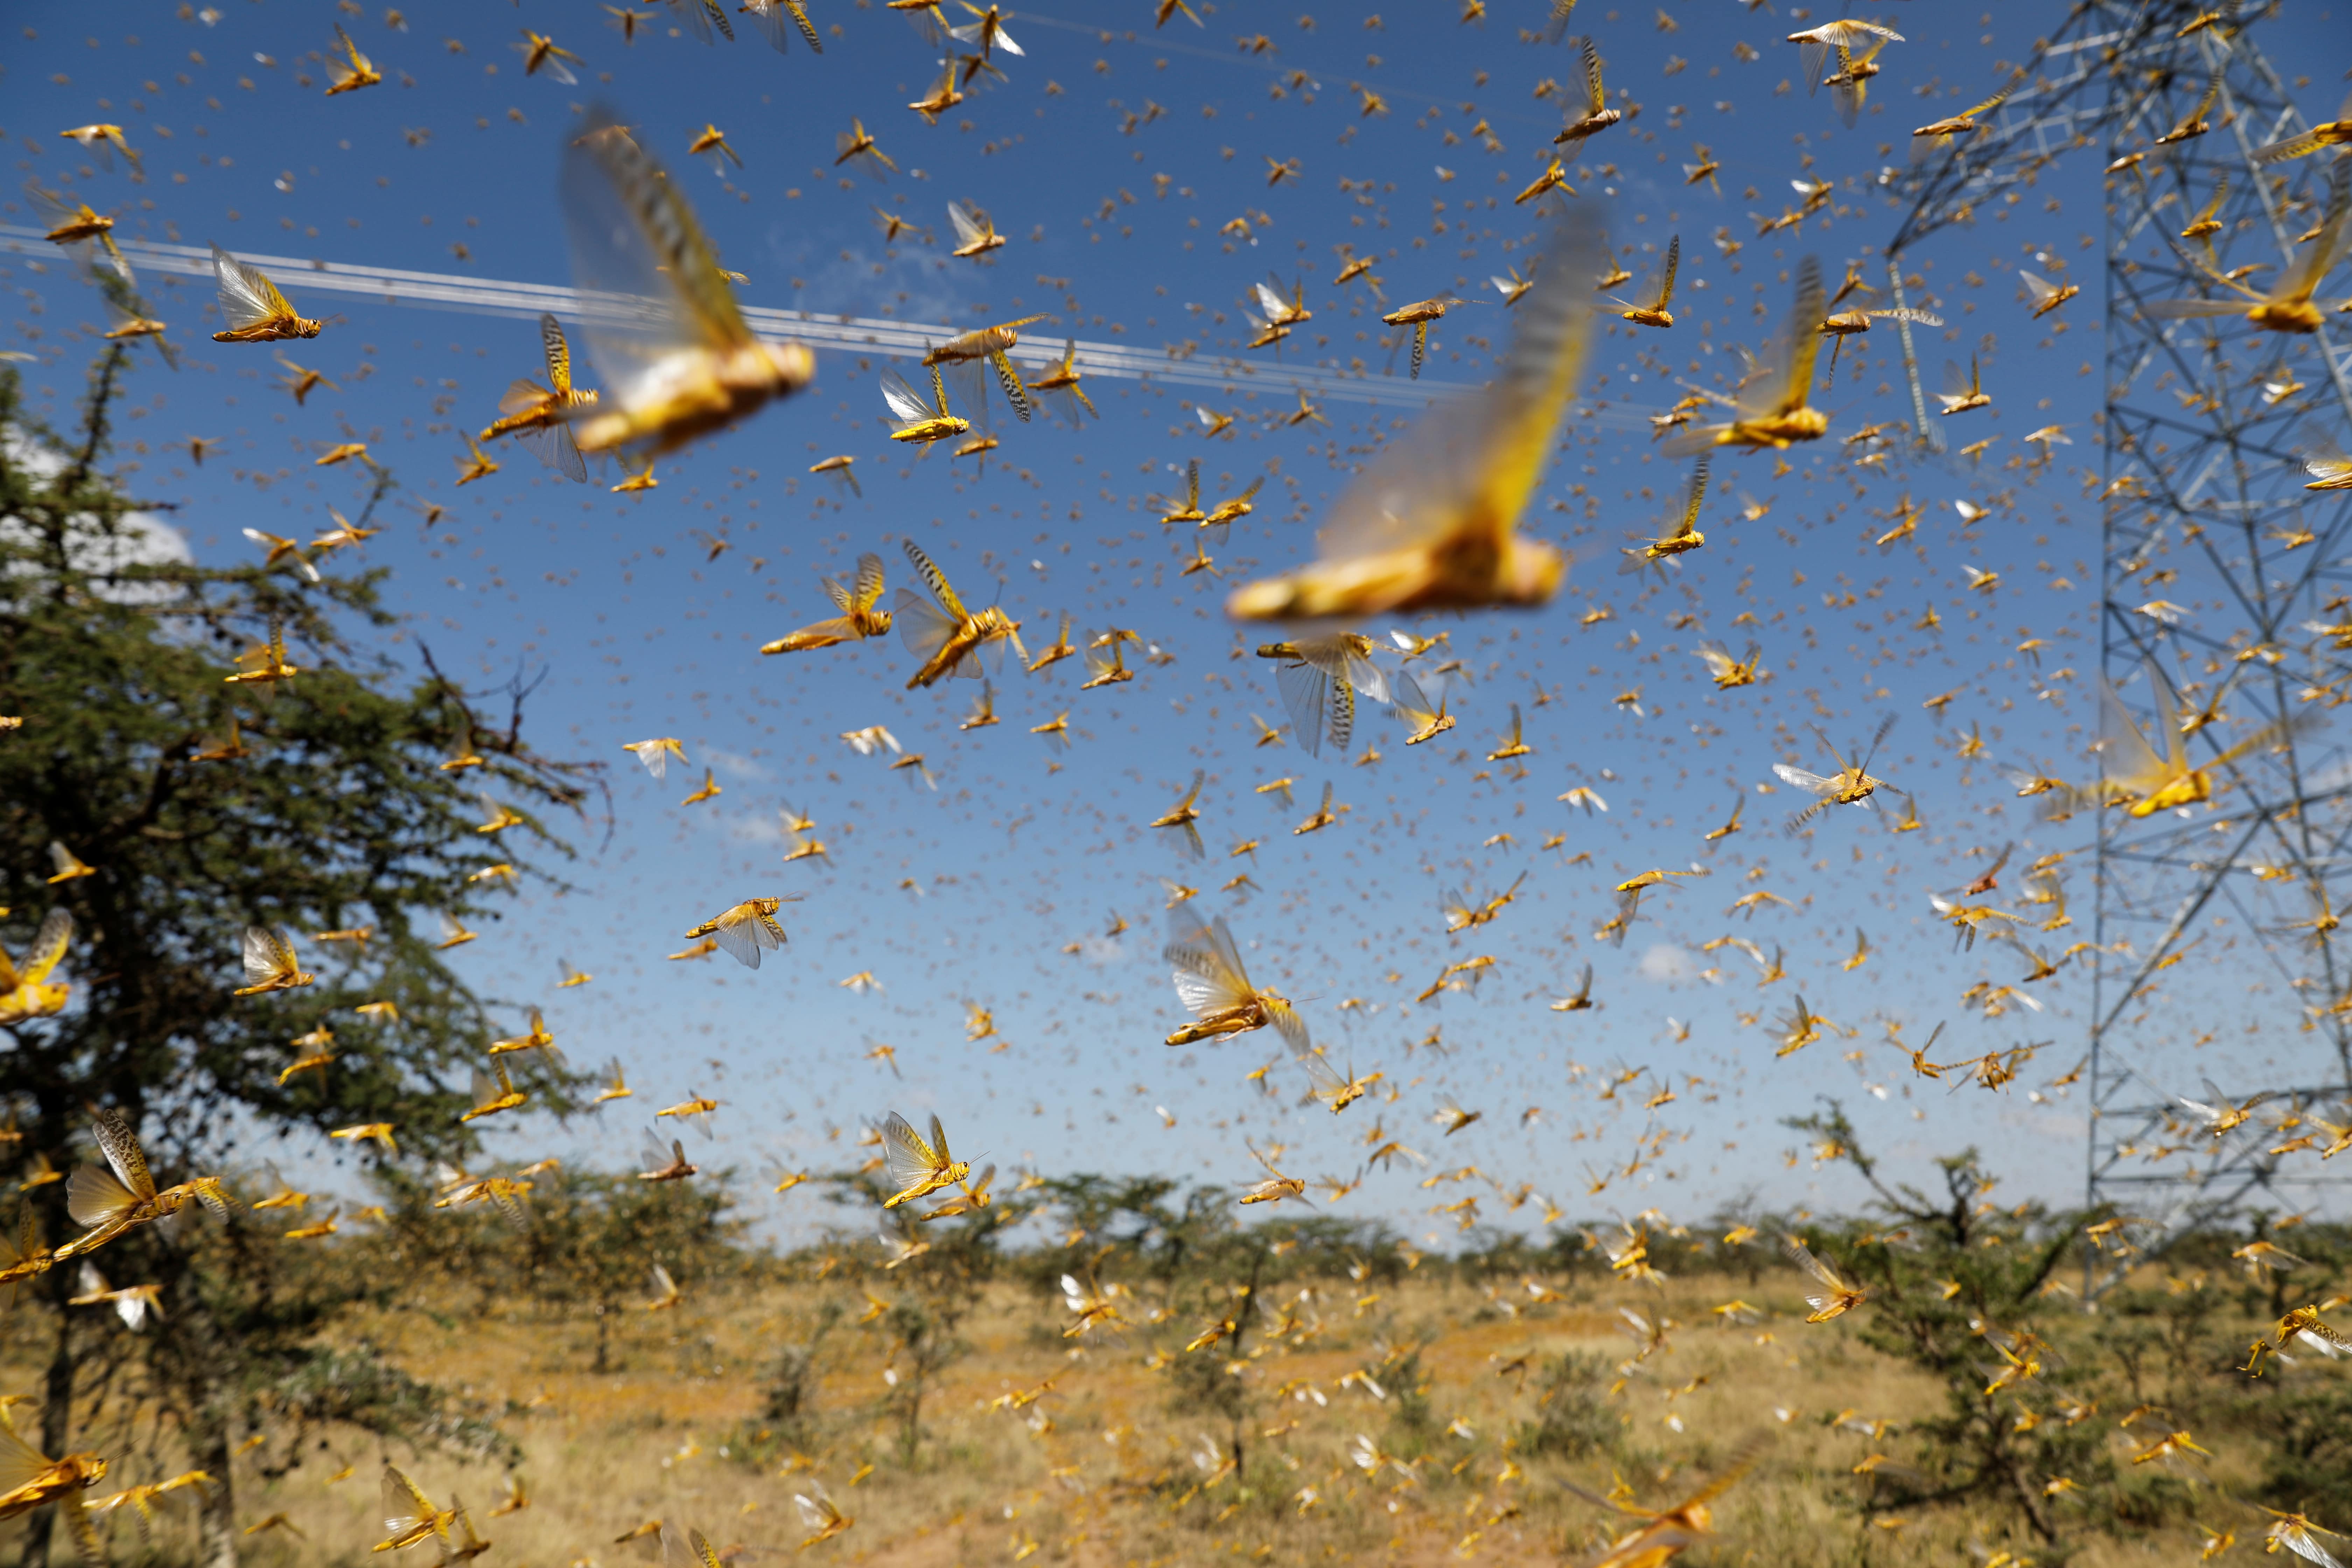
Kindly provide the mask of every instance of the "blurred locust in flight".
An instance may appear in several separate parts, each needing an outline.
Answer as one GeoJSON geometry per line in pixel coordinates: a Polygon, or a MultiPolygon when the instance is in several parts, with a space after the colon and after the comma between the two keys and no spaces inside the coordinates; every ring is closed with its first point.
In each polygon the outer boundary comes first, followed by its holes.
{"type": "Polygon", "coordinates": [[[1196,1020],[1170,1033],[1164,1043],[1172,1047],[1244,1033],[1272,1026],[1297,1054],[1311,1049],[1307,1026],[1286,998],[1252,984],[1227,924],[1222,917],[1210,924],[1186,903],[1171,912],[1171,940],[1163,949],[1163,958],[1173,966],[1173,980],[1180,999],[1196,1020]]]}
{"type": "Polygon", "coordinates": [[[827,595],[842,613],[837,617],[806,626],[761,647],[761,653],[769,655],[821,648],[887,635],[892,624],[892,612],[877,608],[885,584],[884,567],[879,556],[868,552],[859,556],[857,574],[850,586],[830,577],[822,580],[827,595]]]}
{"type": "Polygon", "coordinates": [[[970,612],[937,565],[911,541],[904,542],[904,550],[936,602],[936,608],[908,587],[898,590],[894,616],[903,644],[922,662],[907,684],[908,689],[929,686],[950,675],[976,679],[984,676],[983,655],[1000,658],[1005,643],[1026,663],[1028,656],[1018,637],[1019,625],[994,605],[970,612]]]}
{"type": "Polygon", "coordinates": [[[539,320],[548,376],[546,386],[524,376],[514,381],[499,402],[501,417],[484,428],[478,438],[483,442],[513,433],[531,446],[542,461],[577,482],[585,480],[586,469],[569,422],[598,400],[595,391],[573,389],[570,352],[562,326],[552,315],[543,313],[539,320]]]}
{"type": "Polygon", "coordinates": [[[592,331],[589,342],[610,399],[574,419],[572,434],[580,451],[592,453],[625,448],[649,460],[724,427],[807,385],[814,374],[814,356],[801,343],[767,343],[752,335],[682,190],[607,109],[597,107],[566,149],[561,191],[577,284],[585,291],[638,301],[628,327],[592,331]]]}
{"type": "Polygon", "coordinates": [[[1516,526],[1546,462],[1585,355],[1592,310],[1587,289],[1601,251],[1598,224],[1568,219],[1551,242],[1517,312],[1517,329],[1501,376],[1478,393],[1435,408],[1401,439],[1388,444],[1335,505],[1319,536],[1319,560],[1290,575],[1245,584],[1228,600],[1228,615],[1243,620],[1310,619],[1495,605],[1532,605],[1548,602],[1559,590],[1566,563],[1554,546],[1519,535],[1516,526]]]}

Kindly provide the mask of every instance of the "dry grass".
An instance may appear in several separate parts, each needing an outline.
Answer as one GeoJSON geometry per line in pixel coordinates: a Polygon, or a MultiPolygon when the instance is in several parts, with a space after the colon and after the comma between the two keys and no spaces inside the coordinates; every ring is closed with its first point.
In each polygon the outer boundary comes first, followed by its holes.
{"type": "MultiPolygon", "coordinates": [[[[859,1291],[835,1284],[778,1286],[694,1300],[671,1313],[634,1312],[614,1331],[614,1369],[593,1373],[593,1323],[541,1321],[523,1311],[403,1310],[352,1324],[401,1363],[495,1416],[523,1447],[530,1508],[491,1521],[501,1477],[434,1454],[393,1455],[436,1498],[457,1493],[497,1548],[489,1564],[628,1564],[652,1560],[648,1548],[614,1540],[649,1518],[685,1520],[721,1542],[790,1552],[803,1536],[791,1498],[812,1465],[856,1526],[811,1556],[909,1564],[1009,1563],[1034,1541],[1033,1561],[1054,1563],[1199,1563],[1233,1560],[1529,1561],[1582,1549],[1605,1516],[1557,1484],[1563,1478],[1604,1491],[1617,1471],[1643,1502],[1673,1502],[1751,1432],[1776,1434],[1764,1462],[1720,1507],[1718,1559],[1779,1562],[1965,1563],[1971,1535],[2000,1545],[1999,1528],[1951,1509],[1871,1520],[1853,1466],[1869,1451],[1910,1452],[1898,1434],[1882,1442],[1827,1424],[1841,1410],[1896,1420],[1941,1405],[1941,1388],[1864,1346],[1843,1323],[1808,1327],[1788,1281],[1675,1279],[1662,1292],[1598,1285],[1512,1317],[1470,1287],[1415,1278],[1360,1306],[1345,1280],[1311,1287],[1322,1331],[1258,1355],[1244,1373],[1255,1393],[1246,1488],[1230,1478],[1179,1504],[1202,1476],[1188,1456],[1217,1421],[1171,1411],[1168,1373],[1146,1365],[1154,1348],[1176,1353],[1196,1322],[1140,1326],[1124,1340],[1063,1341],[1060,1309],[1011,1285],[994,1286],[961,1325],[971,1349],[929,1390],[917,1459],[902,1465],[884,1405],[887,1342],[845,1317],[822,1344],[815,1415],[795,1447],[759,1425],[778,1348],[803,1338],[824,1300],[858,1309],[859,1291]],[[1576,1351],[1616,1365],[1630,1354],[1619,1306],[1673,1318],[1672,1343],[1604,1401],[1610,1448],[1570,1458],[1526,1451],[1547,1358],[1576,1351]],[[1390,1386],[1384,1401],[1339,1381],[1412,1340],[1423,1341],[1417,1387],[1390,1386]],[[1345,1452],[1357,1433],[1414,1462],[1417,1479],[1367,1478],[1345,1452]],[[1768,1309],[1764,1325],[1721,1331],[1706,1309],[1738,1294],[1768,1309]],[[1028,1412],[990,1409],[992,1400],[1053,1381],[1028,1412]],[[1496,1369],[1531,1355],[1525,1379],[1496,1369]],[[1496,1479],[1516,1458],[1525,1479],[1496,1479]]],[[[284,1510],[309,1541],[268,1534],[247,1543],[255,1565],[362,1563],[378,1535],[373,1440],[352,1433],[274,1481],[239,1475],[240,1521],[284,1510]]],[[[2149,1544],[2080,1531],[2075,1563],[2143,1559],[2149,1544]]],[[[29,1366],[0,1361],[10,1388],[32,1387],[29,1366]]]]}

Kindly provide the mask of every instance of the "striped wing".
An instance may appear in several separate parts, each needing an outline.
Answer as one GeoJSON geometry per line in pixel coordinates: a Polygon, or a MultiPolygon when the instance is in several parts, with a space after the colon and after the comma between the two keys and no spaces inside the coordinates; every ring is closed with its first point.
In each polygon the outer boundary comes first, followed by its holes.
{"type": "Polygon", "coordinates": [[[568,395],[572,390],[570,353],[567,341],[560,323],[552,314],[542,313],[540,322],[551,386],[558,395],[568,395]]]}
{"type": "Polygon", "coordinates": [[[73,923],[69,910],[58,907],[48,911],[26,953],[22,966],[12,965],[5,952],[0,952],[0,991],[12,990],[19,984],[37,984],[45,981],[65,954],[72,936],[73,923]]]}
{"type": "Polygon", "coordinates": [[[626,312],[625,325],[592,331],[589,342],[598,368],[626,405],[645,401],[658,364],[684,351],[740,349],[753,341],[688,203],[655,159],[604,109],[598,108],[566,151],[561,190],[577,284],[626,312]]]}
{"type": "Polygon", "coordinates": [[[885,585],[884,565],[879,557],[871,552],[859,556],[857,574],[849,601],[840,606],[845,611],[870,612],[878,602],[885,585]]]}
{"type": "Polygon", "coordinates": [[[134,1134],[117,1110],[103,1107],[96,1112],[92,1131],[107,1160],[123,1186],[142,1199],[152,1197],[156,1191],[142,1152],[134,1134]]]}
{"type": "Polygon", "coordinates": [[[905,552],[943,611],[960,622],[970,619],[970,615],[943,574],[922,550],[910,540],[904,542],[905,552]]]}

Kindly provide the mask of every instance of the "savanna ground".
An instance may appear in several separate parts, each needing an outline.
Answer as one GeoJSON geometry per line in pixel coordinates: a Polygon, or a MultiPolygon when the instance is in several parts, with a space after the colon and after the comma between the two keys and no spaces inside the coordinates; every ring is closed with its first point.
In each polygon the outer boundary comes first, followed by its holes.
{"type": "MultiPolygon", "coordinates": [[[[2040,1563],[2192,1561],[2208,1531],[2235,1529],[2242,1556],[2260,1551],[2263,1518],[2226,1494],[2262,1498],[2339,1526],[2352,1479],[2315,1430],[2350,1411],[2344,1368],[2308,1354],[2257,1383],[2233,1369],[2275,1317],[2277,1294],[2212,1247],[2140,1275],[2084,1314],[2060,1271],[2042,1292],[2050,1385],[1985,1399],[1972,1389],[2001,1364],[1989,1347],[1963,1389],[1864,1341],[1869,1309],[1809,1326],[1798,1277],[1759,1242],[1651,1285],[1621,1280],[1574,1236],[1557,1252],[1453,1260],[1385,1253],[1267,1281],[1242,1347],[1182,1348],[1220,1315],[1178,1281],[1141,1282],[1116,1302],[1129,1326],[1066,1339],[1058,1254],[1008,1255],[997,1277],[911,1321],[911,1279],[850,1247],[776,1259],[746,1253],[704,1274],[672,1310],[593,1312],[515,1293],[498,1271],[423,1279],[339,1322],[334,1333],[446,1392],[453,1411],[495,1423],[518,1447],[528,1508],[496,1518],[506,1467],[322,1426],[236,1479],[241,1524],[282,1512],[305,1539],[270,1531],[241,1543],[256,1565],[376,1563],[378,1469],[389,1456],[436,1499],[463,1498],[499,1564],[628,1564],[657,1558],[651,1539],[621,1539],[657,1518],[695,1524],[720,1547],[790,1555],[806,1535],[792,1496],[819,1479],[855,1526],[807,1555],[887,1563],[1574,1561],[1600,1543],[1606,1513],[1560,1483],[1670,1505],[1759,1433],[1769,1434],[1756,1469],[1728,1493],[1696,1562],[1962,1563],[2006,1550],[2040,1563]],[[2099,1433],[2068,1490],[2043,1497],[2052,1539],[2039,1537],[2003,1488],[1947,1498],[1967,1454],[1921,1428],[1958,1400],[2099,1433]],[[2180,1429],[2213,1458],[2134,1465],[2130,1457],[2180,1429]],[[2285,1500],[2278,1489],[2316,1466],[2325,1495],[2285,1500]],[[1651,1354],[1625,1310],[1666,1330],[1651,1354]],[[1739,1324],[1712,1310],[1738,1299],[1759,1311],[1739,1324]],[[1360,1434],[1386,1458],[1375,1476],[1360,1463],[1360,1434]],[[2296,1432],[2320,1444],[2294,1470],[2296,1432]],[[1855,1471],[1874,1453],[1891,1460],[1878,1476],[1855,1471]],[[1224,1470],[1238,1430],[1243,1468],[1224,1470]]],[[[155,1479],[128,1451],[143,1440],[163,1468],[171,1447],[118,1400],[111,1426],[125,1436],[112,1484],[155,1479]]],[[[126,1519],[114,1531],[116,1562],[188,1560],[170,1515],[144,1553],[126,1519]]],[[[37,1336],[11,1334],[0,1360],[0,1389],[37,1388],[37,1336]]],[[[2325,1265],[2307,1261],[2291,1297],[2325,1300],[2325,1265]]]]}

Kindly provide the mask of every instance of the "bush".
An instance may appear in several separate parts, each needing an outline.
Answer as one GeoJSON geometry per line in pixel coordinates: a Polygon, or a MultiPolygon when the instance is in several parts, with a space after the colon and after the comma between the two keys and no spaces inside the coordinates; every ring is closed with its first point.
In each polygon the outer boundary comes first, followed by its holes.
{"type": "Polygon", "coordinates": [[[1532,1455],[1573,1458],[1617,1452],[1623,1440],[1622,1424],[1605,1401],[1612,1369],[1603,1357],[1569,1351],[1552,1359],[1544,1366],[1535,1420],[1523,1425],[1515,1437],[1515,1448],[1532,1455]]]}

